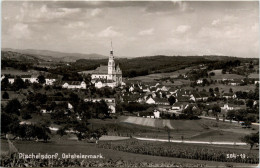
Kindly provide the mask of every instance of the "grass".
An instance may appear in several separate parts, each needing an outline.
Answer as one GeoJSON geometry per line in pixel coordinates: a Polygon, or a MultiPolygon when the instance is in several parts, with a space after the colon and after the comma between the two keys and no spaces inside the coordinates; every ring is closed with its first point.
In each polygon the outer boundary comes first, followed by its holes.
{"type": "Polygon", "coordinates": [[[7,70],[3,69],[1,70],[1,74],[5,74],[16,75],[26,75],[30,73],[31,72],[25,72],[20,70],[10,69],[5,69],[7,70]]]}

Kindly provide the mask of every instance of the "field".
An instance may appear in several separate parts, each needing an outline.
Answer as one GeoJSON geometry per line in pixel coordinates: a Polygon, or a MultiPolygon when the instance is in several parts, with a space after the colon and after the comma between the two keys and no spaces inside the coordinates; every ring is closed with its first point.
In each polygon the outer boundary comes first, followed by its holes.
{"type": "Polygon", "coordinates": [[[139,125],[153,127],[158,128],[162,128],[167,127],[171,129],[174,129],[171,124],[170,120],[161,120],[150,118],[133,117],[126,117],[126,119],[122,119],[122,121],[121,122],[133,124],[133,123],[139,125]]]}
{"type": "MultiPolygon", "coordinates": [[[[100,154],[100,152],[105,159],[120,160],[136,162],[147,162],[156,163],[169,162],[173,162],[177,164],[204,164],[208,166],[219,166],[226,167],[226,165],[241,166],[241,165],[245,167],[252,166],[254,165],[250,164],[234,163],[216,162],[199,160],[179,158],[167,157],[158,156],[154,156],[139,154],[125,152],[108,149],[98,148],[96,144],[83,142],[84,141],[75,141],[65,140],[67,141],[59,140],[55,141],[52,141],[48,143],[37,142],[29,141],[31,142],[25,141],[17,141],[13,142],[19,152],[28,154],[33,153],[37,153],[46,154],[44,153],[52,154],[59,153],[60,157],[62,153],[70,154],[74,154],[74,153],[78,154],[80,153],[89,155],[100,154]]],[[[8,144],[6,140],[2,140],[1,145],[2,151],[8,151],[8,144]]],[[[125,142],[123,141],[117,141],[120,142],[125,142]]]]}
{"type": "MultiPolygon", "coordinates": [[[[255,85],[254,84],[250,85],[242,86],[233,86],[229,85],[217,84],[213,84],[215,85],[206,86],[202,87],[204,86],[197,86],[197,87],[200,91],[204,89],[207,91],[210,89],[208,88],[214,88],[218,87],[220,92],[229,93],[230,88],[232,88],[233,92],[241,91],[248,92],[251,90],[254,91],[255,87],[255,85]]],[[[186,90],[186,87],[182,87],[185,88],[186,90]]]]}
{"type": "Polygon", "coordinates": [[[2,69],[1,72],[1,74],[5,74],[16,75],[28,75],[30,73],[31,75],[31,72],[26,72],[18,70],[12,69],[6,69],[8,70],[2,69]]]}
{"type": "MultiPolygon", "coordinates": [[[[140,76],[128,79],[131,80],[136,81],[136,80],[144,82],[154,82],[159,79],[164,78],[170,77],[171,78],[175,78],[179,76],[180,74],[184,74],[192,69],[192,67],[184,69],[181,70],[178,70],[173,72],[165,73],[157,73],[151,74],[144,76],[140,76]]],[[[176,83],[179,84],[180,85],[183,84],[179,82],[187,83],[189,81],[187,80],[175,80],[177,81],[181,81],[176,83]]],[[[177,82],[173,82],[175,83],[177,82]]]]}
{"type": "MultiPolygon", "coordinates": [[[[214,120],[203,119],[197,120],[171,120],[153,119],[149,118],[133,117],[130,116],[126,117],[120,117],[120,122],[121,122],[127,125],[132,126],[136,125],[144,127],[150,127],[150,129],[143,133],[139,133],[138,135],[144,137],[158,138],[162,138],[167,139],[168,135],[164,128],[166,124],[171,130],[171,136],[175,139],[180,140],[182,136],[187,140],[213,141],[222,141],[241,142],[240,138],[247,134],[251,133],[256,132],[256,130],[248,129],[246,130],[236,123],[228,123],[218,122],[214,120]]],[[[258,129],[256,126],[254,129],[258,129]]]]}
{"type": "Polygon", "coordinates": [[[215,70],[211,71],[208,73],[213,72],[216,74],[213,76],[211,76],[211,79],[215,80],[220,79],[244,79],[245,77],[241,75],[233,74],[222,74],[222,70],[215,70]]]}

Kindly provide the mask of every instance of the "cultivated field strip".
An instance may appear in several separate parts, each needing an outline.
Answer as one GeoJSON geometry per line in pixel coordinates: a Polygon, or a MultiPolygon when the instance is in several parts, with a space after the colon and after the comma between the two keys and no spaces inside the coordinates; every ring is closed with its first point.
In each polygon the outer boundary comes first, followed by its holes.
{"type": "Polygon", "coordinates": [[[127,118],[122,120],[121,122],[133,124],[145,126],[152,127],[160,128],[164,128],[166,126],[171,129],[174,129],[174,127],[172,127],[170,120],[156,119],[150,118],[134,117],[130,116],[132,117],[127,117],[127,118]]]}

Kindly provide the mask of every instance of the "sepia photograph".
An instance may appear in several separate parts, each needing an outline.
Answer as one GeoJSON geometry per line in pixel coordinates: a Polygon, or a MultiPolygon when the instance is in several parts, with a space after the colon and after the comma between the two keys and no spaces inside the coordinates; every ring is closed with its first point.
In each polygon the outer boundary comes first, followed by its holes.
{"type": "Polygon", "coordinates": [[[84,0],[80,1],[44,0],[2,0],[1,5],[1,134],[0,167],[176,167],[180,168],[224,167],[255,168],[259,166],[259,52],[260,47],[259,20],[259,1],[203,1],[169,1],[158,1],[84,0]]]}

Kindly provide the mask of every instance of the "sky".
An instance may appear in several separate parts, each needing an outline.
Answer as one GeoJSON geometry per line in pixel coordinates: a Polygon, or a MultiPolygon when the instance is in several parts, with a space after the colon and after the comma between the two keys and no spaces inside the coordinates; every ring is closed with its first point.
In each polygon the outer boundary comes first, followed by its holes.
{"type": "Polygon", "coordinates": [[[104,55],[108,55],[110,50],[110,41],[113,40],[114,55],[120,57],[131,57],[161,55],[223,55],[243,57],[259,57],[259,4],[257,1],[245,2],[239,2],[235,1],[225,2],[221,1],[209,2],[202,1],[198,2],[186,1],[150,1],[146,2],[120,1],[93,1],[95,2],[83,1],[72,2],[64,1],[43,1],[39,2],[31,1],[20,2],[6,1],[2,1],[2,48],[27,49],[36,49],[75,53],[95,53],[104,55]]]}

